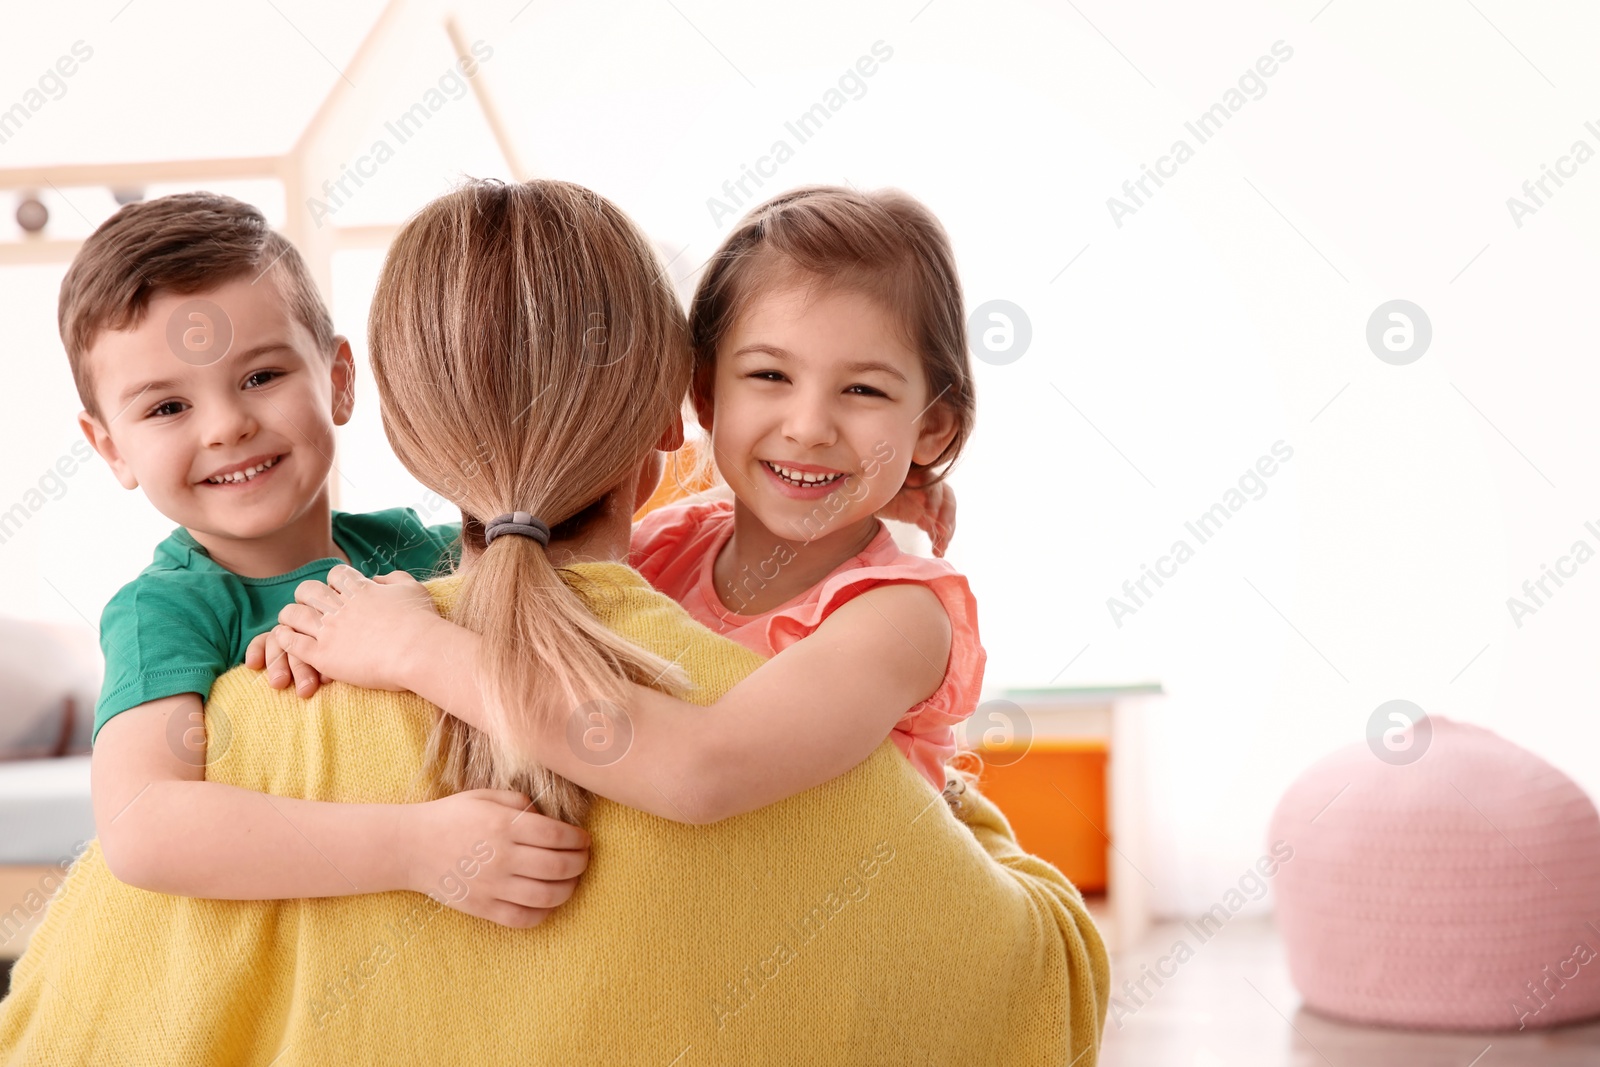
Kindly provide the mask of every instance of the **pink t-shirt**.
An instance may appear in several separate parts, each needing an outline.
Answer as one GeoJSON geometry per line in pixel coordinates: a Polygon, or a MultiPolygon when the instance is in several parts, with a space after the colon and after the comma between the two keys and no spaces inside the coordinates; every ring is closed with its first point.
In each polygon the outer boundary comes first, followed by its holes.
{"type": "MultiPolygon", "coordinates": [[[[836,608],[875,586],[891,582],[918,582],[936,593],[951,620],[952,642],[943,683],[930,697],[908,710],[897,722],[891,736],[915,768],[941,791],[945,786],[944,763],[956,751],[955,725],[968,718],[976,707],[987,656],[979,641],[976,604],[966,579],[947,562],[903,553],[883,525],[862,552],[843,563],[817,584],[783,605],[759,615],[738,614],[724,607],[715,589],[713,565],[734,529],[733,502],[722,500],[665,507],[649,514],[633,529],[630,563],[656,588],[674,599],[702,624],[769,658],[815,631],[836,608]]],[[[759,588],[759,577],[750,575],[751,588],[759,588]]]]}

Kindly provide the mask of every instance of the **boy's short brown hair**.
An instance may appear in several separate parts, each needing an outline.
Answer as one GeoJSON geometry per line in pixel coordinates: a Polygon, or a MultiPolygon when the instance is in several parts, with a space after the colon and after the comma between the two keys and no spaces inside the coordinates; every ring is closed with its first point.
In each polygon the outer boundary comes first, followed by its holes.
{"type": "Polygon", "coordinates": [[[84,242],[62,281],[58,305],[58,325],[83,407],[99,419],[87,353],[101,331],[136,327],[151,299],[161,293],[191,294],[206,291],[245,275],[256,276],[273,267],[279,268],[291,312],[312,334],[320,351],[330,354],[335,344],[331,317],[302,257],[288,240],[270,228],[259,209],[232,197],[208,192],[180,193],[122,207],[84,242]]]}

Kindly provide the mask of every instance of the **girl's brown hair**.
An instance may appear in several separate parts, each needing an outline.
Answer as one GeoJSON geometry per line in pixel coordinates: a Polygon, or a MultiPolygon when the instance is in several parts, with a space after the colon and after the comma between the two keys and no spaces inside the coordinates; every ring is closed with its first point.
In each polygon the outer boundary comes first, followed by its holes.
{"type": "Polygon", "coordinates": [[[550,525],[553,540],[575,536],[623,492],[632,509],[632,478],[678,412],[692,372],[683,311],[650,243],[618,208],[588,189],[554,180],[514,184],[474,181],[428,205],[402,228],[386,258],[370,313],[369,343],[387,436],[400,460],[420,482],[462,507],[465,549],[479,555],[464,572],[452,609],[453,620],[483,635],[481,670],[491,731],[484,733],[441,715],[428,752],[446,788],[515,788],[530,794],[543,813],[575,823],[584,818],[591,795],[537,764],[518,740],[531,735],[530,723],[564,719],[595,700],[623,704],[627,681],[681,687],[682,672],[602,626],[537,540],[507,535],[484,547],[482,522],[504,513],[526,510],[550,525]]]}
{"type": "Polygon", "coordinates": [[[717,348],[758,294],[793,281],[865,293],[899,318],[906,341],[921,356],[929,387],[928,404],[944,404],[955,419],[956,433],[939,457],[927,465],[912,464],[926,486],[943,480],[969,437],[976,417],[975,389],[968,351],[961,286],[948,236],[935,216],[910,195],[892,188],[867,192],[832,186],[807,186],[784,193],[753,209],[740,221],[709,261],[691,304],[690,330],[694,359],[694,389],[697,405],[711,398],[717,348]]]}

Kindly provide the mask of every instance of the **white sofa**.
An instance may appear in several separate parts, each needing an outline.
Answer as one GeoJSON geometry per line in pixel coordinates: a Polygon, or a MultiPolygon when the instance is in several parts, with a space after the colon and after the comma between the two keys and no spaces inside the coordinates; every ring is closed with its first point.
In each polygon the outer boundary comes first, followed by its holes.
{"type": "Polygon", "coordinates": [[[90,798],[89,749],[93,710],[102,675],[102,662],[95,634],[85,626],[68,626],[31,620],[0,618],[0,961],[15,959],[22,951],[58,880],[55,876],[95,834],[90,798]]]}

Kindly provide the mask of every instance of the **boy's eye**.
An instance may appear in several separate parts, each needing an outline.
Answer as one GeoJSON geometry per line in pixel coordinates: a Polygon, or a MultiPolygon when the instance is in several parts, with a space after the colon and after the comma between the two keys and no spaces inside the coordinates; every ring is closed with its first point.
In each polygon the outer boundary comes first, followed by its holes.
{"type": "Polygon", "coordinates": [[[147,417],[162,417],[174,415],[180,413],[186,406],[182,401],[174,400],[168,400],[154,407],[147,413],[147,417]]]}
{"type": "Polygon", "coordinates": [[[244,384],[247,388],[253,385],[261,385],[274,379],[281,376],[283,372],[274,370],[263,370],[252,373],[246,380],[244,384]]]}

